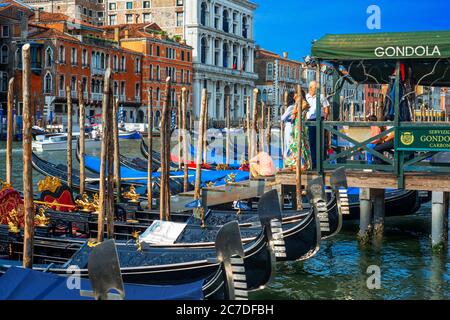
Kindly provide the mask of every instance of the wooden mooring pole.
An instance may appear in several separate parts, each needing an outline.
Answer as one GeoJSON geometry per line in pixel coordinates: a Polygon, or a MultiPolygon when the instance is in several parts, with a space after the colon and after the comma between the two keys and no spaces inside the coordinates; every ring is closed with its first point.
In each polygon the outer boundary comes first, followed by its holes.
{"type": "Polygon", "coordinates": [[[147,136],[148,144],[148,148],[147,171],[147,208],[152,209],[153,196],[152,191],[152,175],[153,169],[152,165],[153,159],[153,117],[152,94],[153,90],[149,90],[148,93],[147,122],[148,120],[148,138],[147,136]]]}
{"type": "Polygon", "coordinates": [[[184,171],[183,180],[184,180],[183,187],[184,192],[187,192],[189,187],[188,180],[188,174],[189,152],[188,147],[187,116],[187,91],[186,87],[182,87],[181,101],[182,109],[181,107],[182,119],[182,132],[183,136],[182,139],[183,147],[182,151],[183,155],[183,173],[184,171]]]}
{"type": "Polygon", "coordinates": [[[297,210],[303,210],[302,191],[302,185],[301,181],[302,173],[302,165],[301,161],[302,157],[302,133],[303,129],[302,116],[302,112],[303,98],[301,90],[302,90],[300,85],[297,86],[297,99],[296,103],[297,113],[297,125],[296,123],[297,129],[297,153],[296,158],[297,156],[296,169],[296,206],[297,210]]]}
{"type": "Polygon", "coordinates": [[[259,152],[264,152],[265,139],[264,131],[265,111],[265,102],[263,101],[261,101],[261,111],[259,117],[259,152]]]}
{"type": "Polygon", "coordinates": [[[109,142],[108,131],[108,114],[110,111],[110,92],[111,70],[112,69],[108,68],[105,73],[103,91],[102,116],[102,136],[101,147],[100,170],[99,193],[99,205],[98,224],[98,228],[97,241],[102,243],[104,236],[104,222],[106,215],[106,211],[108,206],[106,194],[107,184],[106,180],[107,176],[106,167],[106,163],[108,159],[108,146],[109,142]]]}
{"type": "Polygon", "coordinates": [[[169,174],[170,166],[169,168],[170,154],[170,105],[169,107],[170,99],[171,79],[169,76],[166,80],[165,94],[164,97],[161,124],[160,130],[161,134],[161,169],[160,186],[161,184],[160,193],[160,220],[169,220],[170,214],[170,197],[169,174]]]}
{"type": "Polygon", "coordinates": [[[251,140],[251,150],[250,159],[256,156],[257,152],[257,133],[258,113],[258,95],[259,91],[256,87],[253,91],[253,117],[252,121],[251,140]]]}
{"type": "Polygon", "coordinates": [[[13,130],[13,106],[14,102],[13,98],[14,88],[14,78],[10,78],[8,85],[7,106],[7,131],[6,154],[6,181],[8,184],[12,184],[12,152],[13,130]]]}
{"type": "Polygon", "coordinates": [[[79,149],[80,157],[79,155],[80,171],[80,194],[82,195],[85,191],[85,109],[82,89],[81,81],[78,81],[78,92],[79,114],[79,124],[80,128],[79,145],[80,151],[79,149]]]}
{"type": "Polygon", "coordinates": [[[73,184],[72,171],[73,173],[73,163],[72,158],[73,154],[72,149],[72,140],[73,142],[72,135],[73,130],[72,127],[72,101],[71,90],[70,86],[66,86],[67,110],[67,166],[67,184],[69,188],[72,188],[73,184]]]}
{"type": "Polygon", "coordinates": [[[121,202],[122,197],[121,188],[121,184],[120,161],[120,144],[119,140],[118,119],[118,107],[119,103],[118,98],[114,99],[112,115],[113,134],[114,152],[114,180],[117,197],[117,202],[121,202]]]}
{"type": "Polygon", "coordinates": [[[177,112],[177,116],[178,136],[178,169],[181,170],[182,168],[182,139],[181,129],[182,125],[182,114],[181,107],[182,109],[181,102],[181,95],[178,95],[177,104],[177,108],[178,108],[177,112]]]}
{"type": "Polygon", "coordinates": [[[194,199],[199,200],[201,195],[200,191],[201,179],[201,172],[202,154],[202,150],[204,135],[205,134],[204,130],[205,126],[204,123],[206,120],[207,98],[207,89],[203,89],[202,92],[201,108],[200,113],[200,117],[199,132],[197,145],[196,164],[195,186],[194,191],[194,199]]]}
{"type": "Polygon", "coordinates": [[[226,94],[225,101],[225,119],[227,131],[226,132],[226,141],[225,139],[226,147],[226,163],[227,167],[229,166],[230,162],[230,148],[231,140],[230,133],[231,129],[230,122],[230,96],[226,94]]]}
{"type": "Polygon", "coordinates": [[[24,220],[25,224],[24,229],[23,266],[25,268],[32,268],[33,262],[34,228],[34,215],[33,192],[32,167],[32,114],[30,97],[31,89],[31,69],[30,44],[28,43],[22,47],[22,63],[23,67],[22,72],[23,108],[23,189],[24,211],[24,220]]]}
{"type": "Polygon", "coordinates": [[[247,149],[248,161],[251,157],[251,138],[252,140],[251,131],[251,124],[250,120],[251,106],[251,101],[249,95],[246,99],[247,103],[246,104],[246,114],[247,140],[247,149]]]}
{"type": "MultiPolygon", "coordinates": [[[[114,115],[113,115],[115,108],[115,100],[112,93],[112,85],[110,85],[109,90],[109,102],[110,110],[107,117],[108,125],[107,127],[108,131],[107,138],[108,136],[107,163],[107,205],[106,209],[107,229],[107,235],[108,239],[114,239],[114,209],[115,205],[114,188],[115,181],[114,174],[115,169],[114,168],[115,163],[114,128],[118,124],[113,121],[114,115]]],[[[119,193],[118,197],[120,197],[120,189],[119,193]]],[[[118,167],[120,171],[120,164],[118,167]]]]}
{"type": "MultiPolygon", "coordinates": [[[[204,127],[204,133],[205,135],[203,139],[203,163],[207,164],[207,159],[208,153],[207,155],[208,150],[207,149],[207,142],[208,138],[207,134],[208,128],[208,118],[209,116],[208,111],[208,107],[205,112],[204,127]]],[[[207,98],[208,100],[208,97],[207,98]]]]}

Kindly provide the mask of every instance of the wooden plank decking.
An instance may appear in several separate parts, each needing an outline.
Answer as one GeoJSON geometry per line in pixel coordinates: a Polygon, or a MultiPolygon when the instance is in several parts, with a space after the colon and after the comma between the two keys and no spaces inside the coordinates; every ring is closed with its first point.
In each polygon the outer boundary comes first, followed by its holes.
{"type": "MultiPolygon", "coordinates": [[[[347,179],[349,187],[359,187],[380,189],[393,188],[398,188],[398,183],[397,176],[392,173],[384,172],[371,172],[352,170],[347,170],[347,179]]],[[[450,175],[442,173],[409,172],[405,172],[405,184],[404,189],[411,190],[445,191],[450,193],[450,175]]],[[[276,176],[274,184],[291,185],[296,185],[295,172],[281,171],[276,176]]],[[[310,173],[302,175],[302,184],[305,185],[311,180],[317,177],[317,173],[310,173]]],[[[325,171],[325,183],[329,186],[329,181],[332,171],[325,171]]]]}

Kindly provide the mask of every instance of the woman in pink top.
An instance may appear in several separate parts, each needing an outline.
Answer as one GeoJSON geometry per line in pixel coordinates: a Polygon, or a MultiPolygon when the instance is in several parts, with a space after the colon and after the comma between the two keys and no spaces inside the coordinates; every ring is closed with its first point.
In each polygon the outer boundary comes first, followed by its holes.
{"type": "Polygon", "coordinates": [[[268,153],[264,152],[260,152],[254,157],[249,161],[250,165],[250,171],[251,177],[264,176],[271,176],[275,175],[275,167],[273,161],[271,157],[268,153]]]}

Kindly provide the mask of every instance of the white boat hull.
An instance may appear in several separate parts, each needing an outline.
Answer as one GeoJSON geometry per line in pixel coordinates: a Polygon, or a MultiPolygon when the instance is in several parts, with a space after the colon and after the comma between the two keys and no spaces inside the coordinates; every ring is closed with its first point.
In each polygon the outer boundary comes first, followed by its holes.
{"type": "MultiPolygon", "coordinates": [[[[32,148],[34,152],[58,151],[63,151],[67,150],[67,142],[65,141],[58,142],[38,141],[33,141],[32,144],[32,148]]],[[[100,144],[101,140],[87,139],[85,141],[85,147],[88,148],[95,148],[100,146],[100,144]]],[[[75,138],[72,142],[72,148],[75,150],[77,144],[77,140],[75,138]]]]}

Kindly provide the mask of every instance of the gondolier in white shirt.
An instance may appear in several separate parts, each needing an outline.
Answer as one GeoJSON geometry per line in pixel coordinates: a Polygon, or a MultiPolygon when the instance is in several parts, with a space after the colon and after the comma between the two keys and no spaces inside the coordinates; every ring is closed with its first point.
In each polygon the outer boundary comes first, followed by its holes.
{"type": "Polygon", "coordinates": [[[294,92],[290,92],[288,95],[288,106],[287,108],[281,117],[281,120],[285,123],[284,130],[284,147],[283,154],[286,159],[288,151],[291,143],[292,123],[292,113],[294,109],[295,105],[295,97],[294,92]]]}
{"type": "MultiPolygon", "coordinates": [[[[309,83],[309,90],[306,96],[307,101],[310,107],[307,112],[307,117],[306,117],[308,121],[316,120],[316,115],[317,103],[316,94],[317,84],[314,80],[309,83]]],[[[311,154],[312,166],[314,169],[316,166],[316,127],[308,127],[309,142],[311,154]]],[[[329,114],[329,103],[323,94],[320,95],[321,106],[322,110],[321,111],[322,119],[327,119],[329,114]]]]}

